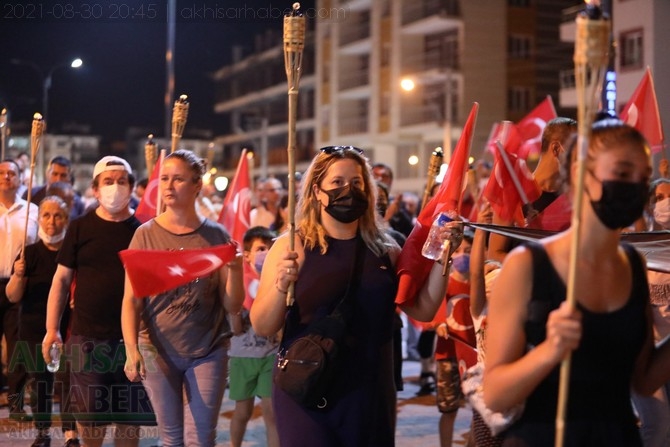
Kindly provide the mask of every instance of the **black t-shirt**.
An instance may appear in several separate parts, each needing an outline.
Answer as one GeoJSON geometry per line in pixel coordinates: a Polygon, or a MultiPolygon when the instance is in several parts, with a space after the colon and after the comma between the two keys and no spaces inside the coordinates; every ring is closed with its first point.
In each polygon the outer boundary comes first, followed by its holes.
{"type": "MultiPolygon", "coordinates": [[[[19,340],[41,341],[46,333],[45,325],[48,296],[57,265],[56,259],[58,252],[48,249],[40,239],[34,244],[27,246],[25,252],[25,268],[26,286],[21,301],[21,312],[19,340]]],[[[61,333],[64,338],[69,316],[69,305],[67,305],[61,323],[61,333]]]]}
{"type": "Polygon", "coordinates": [[[119,251],[127,248],[140,222],[133,216],[121,222],[113,222],[102,219],[93,211],[73,221],[70,225],[57,259],[58,263],[75,270],[75,280],[74,305],[72,333],[98,339],[122,339],[121,324],[121,309],[124,287],[124,268],[118,255],[119,251]]]}

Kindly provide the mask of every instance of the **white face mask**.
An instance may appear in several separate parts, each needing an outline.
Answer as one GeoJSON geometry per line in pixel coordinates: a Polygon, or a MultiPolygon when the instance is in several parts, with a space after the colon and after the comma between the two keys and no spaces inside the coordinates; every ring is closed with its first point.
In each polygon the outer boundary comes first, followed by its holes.
{"type": "Polygon", "coordinates": [[[66,230],[64,229],[60,233],[51,236],[46,233],[41,226],[38,229],[38,237],[46,244],[55,244],[60,242],[64,239],[66,230]]]}
{"type": "Polygon", "coordinates": [[[100,201],[100,205],[111,214],[115,214],[127,208],[130,198],[130,189],[128,185],[123,185],[113,184],[99,187],[100,201]]]}
{"type": "Polygon", "coordinates": [[[666,198],[657,202],[654,207],[654,217],[655,221],[665,229],[670,229],[670,198],[666,198]]]}

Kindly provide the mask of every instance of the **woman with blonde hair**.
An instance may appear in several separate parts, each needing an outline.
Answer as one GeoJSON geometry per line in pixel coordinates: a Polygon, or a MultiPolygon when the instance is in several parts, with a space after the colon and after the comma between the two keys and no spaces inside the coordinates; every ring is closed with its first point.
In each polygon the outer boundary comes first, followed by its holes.
{"type": "MultiPolygon", "coordinates": [[[[262,275],[258,294],[251,310],[253,328],[261,335],[275,334],[286,323],[280,352],[302,335],[309,324],[328,315],[347,292],[352,311],[347,313],[348,339],[352,341],[344,352],[343,366],[330,387],[332,397],[324,409],[301,406],[275,385],[273,396],[281,445],[358,446],[394,446],[396,399],[393,371],[393,335],[397,279],[394,266],[400,248],[387,234],[376,210],[377,189],[362,150],[351,146],[331,146],[320,149],[303,177],[294,252],[289,250],[289,233],[280,236],[268,253],[262,275]],[[295,282],[295,305],[287,309],[287,291],[291,282],[295,282]],[[354,271],[357,264],[362,266],[358,272],[354,271]],[[355,284],[348,293],[349,283],[355,284]]],[[[430,319],[437,309],[445,294],[446,278],[442,276],[442,266],[437,264],[413,305],[403,310],[421,319],[430,319]]],[[[451,233],[445,230],[442,234],[446,239],[451,233]]]]}
{"type": "MultiPolygon", "coordinates": [[[[126,356],[125,373],[130,381],[143,381],[156,415],[163,446],[197,445],[214,447],[216,438],[216,428],[226,383],[229,340],[232,332],[225,314],[239,312],[244,298],[241,257],[202,277],[197,278],[184,285],[153,296],[135,298],[127,273],[122,308],[122,325],[126,356]]],[[[196,200],[203,184],[202,177],[205,171],[204,161],[190,151],[178,150],[165,157],[159,180],[162,201],[166,207],[165,212],[139,227],[130,244],[130,249],[157,250],[197,249],[230,242],[230,237],[222,226],[203,217],[196,211],[196,200]]]]}

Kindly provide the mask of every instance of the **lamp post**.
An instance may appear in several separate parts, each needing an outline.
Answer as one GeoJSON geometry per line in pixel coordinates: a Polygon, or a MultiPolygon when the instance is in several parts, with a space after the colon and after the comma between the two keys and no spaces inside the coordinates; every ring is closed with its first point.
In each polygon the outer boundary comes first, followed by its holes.
{"type": "MultiPolygon", "coordinates": [[[[16,65],[22,65],[30,67],[37,72],[42,79],[42,115],[43,119],[46,124],[45,129],[45,135],[48,128],[49,113],[48,109],[49,103],[49,92],[52,84],[52,80],[54,72],[59,69],[68,67],[78,69],[84,64],[81,58],[76,58],[70,62],[55,65],[46,70],[42,69],[40,66],[33,62],[20,59],[11,59],[10,62],[16,65]]],[[[39,164],[39,172],[43,172],[45,165],[45,160],[46,148],[40,151],[39,164]]]]}
{"type": "MultiPolygon", "coordinates": [[[[444,161],[448,163],[450,161],[452,150],[452,124],[453,118],[452,110],[453,106],[452,77],[452,73],[450,68],[447,68],[444,72],[445,81],[444,84],[444,102],[443,107],[444,111],[441,115],[443,130],[442,146],[444,154],[444,161]]],[[[403,90],[409,92],[413,90],[416,86],[416,82],[410,78],[401,78],[400,85],[403,90]]],[[[439,104],[435,104],[435,107],[439,109],[439,104]]],[[[420,79],[419,83],[424,83],[420,79]]]]}

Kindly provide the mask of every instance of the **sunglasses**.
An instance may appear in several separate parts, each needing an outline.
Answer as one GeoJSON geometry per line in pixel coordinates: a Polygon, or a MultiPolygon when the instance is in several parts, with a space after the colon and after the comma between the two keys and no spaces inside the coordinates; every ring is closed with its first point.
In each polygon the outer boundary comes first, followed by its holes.
{"type": "Polygon", "coordinates": [[[322,152],[328,155],[335,153],[343,153],[347,150],[356,152],[360,155],[364,155],[364,151],[362,149],[352,146],[328,146],[318,149],[322,152]]]}

